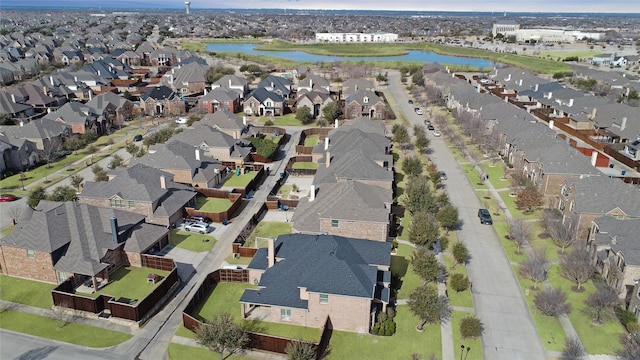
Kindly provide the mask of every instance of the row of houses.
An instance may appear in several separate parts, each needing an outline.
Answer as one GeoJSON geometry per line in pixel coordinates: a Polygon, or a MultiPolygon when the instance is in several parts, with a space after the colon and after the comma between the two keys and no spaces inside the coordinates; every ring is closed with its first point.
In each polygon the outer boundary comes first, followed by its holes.
{"type": "Polygon", "coordinates": [[[453,74],[438,66],[429,65],[424,68],[425,82],[440,89],[448,107],[458,112],[467,112],[481,120],[485,135],[496,139],[498,153],[512,168],[513,172],[527,178],[539,188],[548,206],[559,210],[563,214],[562,222],[577,218],[574,224],[578,239],[577,246],[589,249],[603,277],[617,289],[631,311],[640,317],[637,283],[640,267],[636,252],[639,242],[628,236],[630,229],[640,232],[640,191],[636,185],[628,184],[610,172],[612,163],[606,154],[573,136],[578,123],[585,124],[584,131],[592,138],[606,134],[609,139],[614,138],[624,144],[633,144],[628,134],[638,135],[640,123],[637,113],[620,104],[606,104],[596,97],[529,75],[521,69],[511,68],[498,69],[488,77],[467,78],[453,74]],[[569,134],[557,127],[564,124],[569,134]]]}

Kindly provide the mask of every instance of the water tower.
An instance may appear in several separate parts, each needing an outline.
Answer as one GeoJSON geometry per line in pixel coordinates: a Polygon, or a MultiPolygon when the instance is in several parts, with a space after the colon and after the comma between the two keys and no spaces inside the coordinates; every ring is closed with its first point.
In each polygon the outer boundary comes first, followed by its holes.
{"type": "Polygon", "coordinates": [[[185,3],[186,14],[189,15],[190,13],[190,3],[191,2],[187,1],[185,3]]]}

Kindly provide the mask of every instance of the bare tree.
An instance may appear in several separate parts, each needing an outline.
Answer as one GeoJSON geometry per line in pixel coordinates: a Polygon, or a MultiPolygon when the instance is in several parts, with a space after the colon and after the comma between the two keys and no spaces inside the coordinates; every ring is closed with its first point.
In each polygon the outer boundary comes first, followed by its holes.
{"type": "Polygon", "coordinates": [[[605,284],[601,283],[596,285],[596,291],[590,295],[585,302],[594,313],[595,317],[593,321],[597,324],[601,324],[603,321],[603,315],[608,310],[612,310],[615,305],[619,303],[619,299],[616,290],[605,284]]]}
{"type": "Polygon", "coordinates": [[[640,360],[640,332],[629,334],[625,334],[621,335],[620,340],[623,349],[618,350],[616,354],[620,360],[640,360]]]}
{"type": "Polygon", "coordinates": [[[560,289],[549,288],[537,293],[534,299],[534,303],[539,310],[545,315],[550,316],[557,316],[571,312],[571,304],[566,303],[567,295],[560,289]]]}
{"type": "Polygon", "coordinates": [[[586,354],[586,353],[579,338],[571,337],[567,337],[565,341],[565,346],[562,352],[561,356],[561,360],[582,360],[586,354]]]}
{"type": "Polygon", "coordinates": [[[517,248],[516,253],[519,254],[521,253],[521,248],[528,240],[530,236],[530,228],[529,224],[522,219],[509,219],[509,239],[515,244],[517,248]]]}
{"type": "Polygon", "coordinates": [[[534,282],[534,289],[538,289],[537,288],[538,283],[543,281],[546,279],[547,269],[547,261],[544,249],[534,249],[531,254],[528,260],[522,262],[520,267],[519,272],[521,276],[534,282]]]}
{"type": "Polygon", "coordinates": [[[572,252],[561,256],[560,261],[560,273],[562,276],[576,284],[577,290],[580,291],[582,284],[591,278],[595,271],[595,267],[593,264],[590,254],[584,249],[576,249],[572,252]]]}
{"type": "Polygon", "coordinates": [[[577,241],[578,226],[579,220],[577,214],[572,214],[564,219],[564,224],[560,218],[555,217],[557,213],[553,212],[545,212],[545,221],[547,230],[554,243],[561,248],[561,252],[564,253],[565,249],[573,244],[577,241]],[[550,213],[550,215],[546,214],[550,213]]]}

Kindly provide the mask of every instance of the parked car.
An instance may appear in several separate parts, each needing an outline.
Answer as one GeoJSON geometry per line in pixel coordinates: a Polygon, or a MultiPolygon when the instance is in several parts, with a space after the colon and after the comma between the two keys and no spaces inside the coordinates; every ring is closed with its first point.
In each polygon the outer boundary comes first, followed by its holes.
{"type": "Polygon", "coordinates": [[[413,104],[414,103],[413,100],[409,99],[408,102],[408,104],[413,104]]]}
{"type": "Polygon", "coordinates": [[[435,130],[435,127],[431,124],[429,123],[427,126],[428,130],[431,131],[435,130]]]}
{"type": "Polygon", "coordinates": [[[0,194],[0,202],[11,202],[17,200],[17,197],[11,194],[0,194]]]}
{"type": "Polygon", "coordinates": [[[133,139],[136,142],[142,141],[143,137],[141,134],[137,134],[139,135],[135,135],[133,139]]]}
{"type": "Polygon", "coordinates": [[[187,124],[188,120],[186,117],[180,117],[175,120],[176,124],[187,124]]]}
{"type": "Polygon", "coordinates": [[[186,232],[187,231],[194,232],[199,232],[197,233],[205,234],[209,232],[210,230],[209,224],[208,224],[204,222],[196,222],[192,223],[188,223],[185,227],[186,232]]]}
{"type": "Polygon", "coordinates": [[[433,130],[432,132],[433,136],[438,137],[442,136],[441,135],[441,133],[437,130],[433,130]]]}
{"type": "Polygon", "coordinates": [[[421,115],[423,115],[423,113],[421,109],[420,108],[416,108],[414,109],[416,113],[416,114],[421,115]]]}
{"type": "Polygon", "coordinates": [[[445,172],[444,171],[440,171],[440,179],[443,180],[447,180],[447,176],[445,172]]]}
{"type": "Polygon", "coordinates": [[[432,126],[430,121],[429,119],[425,119],[424,122],[424,124],[428,126],[430,125],[432,126]]]}
{"type": "Polygon", "coordinates": [[[485,224],[492,225],[492,218],[490,213],[488,209],[484,209],[482,208],[478,210],[478,215],[481,224],[485,224]]]}

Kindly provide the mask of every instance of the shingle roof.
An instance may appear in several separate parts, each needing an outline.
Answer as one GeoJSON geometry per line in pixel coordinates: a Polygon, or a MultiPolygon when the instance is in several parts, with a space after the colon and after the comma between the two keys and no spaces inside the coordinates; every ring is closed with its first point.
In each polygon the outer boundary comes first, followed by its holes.
{"type": "Polygon", "coordinates": [[[250,265],[249,269],[266,269],[261,278],[258,290],[249,289],[244,292],[240,300],[241,303],[246,303],[298,308],[307,308],[307,301],[300,299],[300,287],[306,288],[308,292],[373,299],[375,295],[375,286],[379,271],[376,266],[390,266],[390,258],[391,244],[387,242],[380,242],[326,235],[291,234],[279,236],[276,242],[276,258],[280,259],[271,268],[267,268],[267,249],[263,248],[258,251],[250,265]]]}
{"type": "Polygon", "coordinates": [[[640,217],[640,190],[634,184],[626,184],[620,179],[603,176],[593,176],[580,179],[573,179],[567,180],[568,185],[575,184],[575,189],[574,194],[575,198],[576,212],[588,214],[597,214],[604,215],[617,208],[624,212],[628,217],[640,217]]]}

